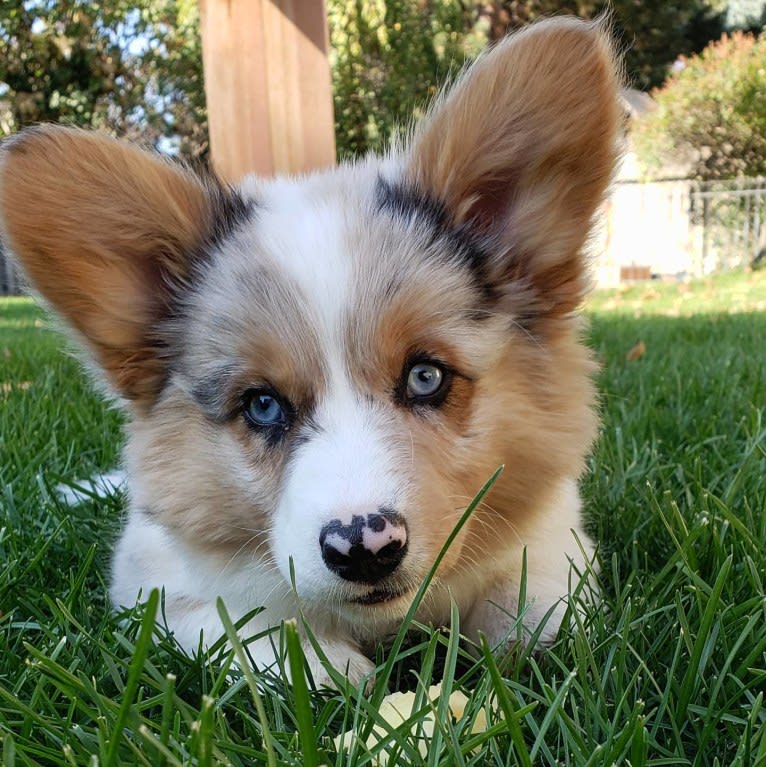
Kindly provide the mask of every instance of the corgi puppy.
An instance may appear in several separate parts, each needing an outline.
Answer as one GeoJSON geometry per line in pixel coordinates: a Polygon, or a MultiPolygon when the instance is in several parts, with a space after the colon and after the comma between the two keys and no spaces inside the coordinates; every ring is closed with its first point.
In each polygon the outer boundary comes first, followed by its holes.
{"type": "MultiPolygon", "coordinates": [[[[616,59],[603,26],[565,17],[536,24],[502,41],[472,65],[403,142],[383,157],[371,157],[299,178],[250,179],[231,187],[105,135],[49,125],[27,129],[4,143],[0,163],[0,206],[4,241],[51,309],[63,318],[129,416],[125,454],[130,508],[113,557],[111,597],[116,606],[131,604],[154,588],[164,589],[166,622],[189,652],[223,634],[215,603],[221,596],[234,619],[265,606],[241,631],[251,637],[298,614],[298,602],[330,662],[356,682],[373,668],[364,648],[396,630],[445,541],[473,496],[502,463],[504,471],[447,551],[416,617],[443,626],[455,600],[464,634],[503,644],[519,617],[545,643],[554,638],[565,610],[571,566],[582,572],[594,549],[582,528],[577,483],[597,429],[592,356],[583,345],[577,312],[589,283],[583,245],[615,168],[622,117],[616,59]],[[526,604],[517,604],[524,551],[526,556],[526,604]]],[[[255,664],[269,666],[275,658],[268,635],[250,645],[255,664]]],[[[317,682],[329,677],[308,645],[308,662],[317,682]]]]}

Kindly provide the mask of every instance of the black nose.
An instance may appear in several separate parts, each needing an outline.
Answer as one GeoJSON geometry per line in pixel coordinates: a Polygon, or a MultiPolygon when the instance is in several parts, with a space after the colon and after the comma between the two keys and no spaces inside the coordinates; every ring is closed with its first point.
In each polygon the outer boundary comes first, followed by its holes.
{"type": "Polygon", "coordinates": [[[407,528],[404,518],[394,510],[381,509],[365,516],[353,515],[349,524],[337,519],[331,521],[321,529],[319,540],[323,560],[329,570],[346,580],[358,583],[375,584],[395,571],[407,553],[407,528]]]}

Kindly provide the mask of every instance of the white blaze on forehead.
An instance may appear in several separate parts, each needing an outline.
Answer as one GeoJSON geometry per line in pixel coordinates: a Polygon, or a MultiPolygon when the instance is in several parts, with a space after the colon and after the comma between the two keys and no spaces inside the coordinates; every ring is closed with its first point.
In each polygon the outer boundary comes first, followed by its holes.
{"type": "Polygon", "coordinates": [[[306,302],[305,309],[309,320],[318,333],[329,361],[342,349],[342,319],[349,305],[352,279],[351,254],[344,251],[344,200],[335,187],[335,193],[322,193],[322,177],[299,180],[277,179],[263,188],[259,197],[263,213],[258,218],[256,227],[260,250],[273,261],[292,283],[297,286],[306,302]]]}
{"type": "MultiPolygon", "coordinates": [[[[346,324],[365,306],[353,305],[359,302],[360,265],[366,262],[372,267],[380,257],[380,253],[369,262],[364,253],[357,252],[364,244],[349,245],[362,224],[369,246],[384,233],[390,233],[390,227],[376,227],[369,217],[374,208],[380,178],[398,178],[402,172],[401,160],[393,155],[385,158],[373,158],[299,178],[278,178],[264,182],[252,176],[245,179],[242,188],[244,195],[256,201],[256,212],[252,229],[258,254],[270,259],[301,292],[307,317],[319,336],[333,376],[344,368],[343,359],[346,324]]],[[[371,274],[361,278],[364,287],[374,278],[371,274]]],[[[392,244],[395,253],[400,254],[401,243],[392,244]]]]}

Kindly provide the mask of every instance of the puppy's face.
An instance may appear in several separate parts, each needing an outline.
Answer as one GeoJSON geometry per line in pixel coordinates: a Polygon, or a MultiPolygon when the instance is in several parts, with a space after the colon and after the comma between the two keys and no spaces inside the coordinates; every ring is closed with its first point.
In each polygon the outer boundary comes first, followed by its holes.
{"type": "MultiPolygon", "coordinates": [[[[300,595],[353,607],[388,603],[415,590],[468,502],[500,463],[509,463],[504,492],[519,501],[505,500],[494,521],[488,514],[477,537],[511,537],[514,517],[527,512],[564,471],[575,472],[591,433],[585,356],[569,349],[556,361],[502,308],[481,267],[485,256],[478,245],[459,238],[426,204],[363,167],[307,182],[278,182],[249,191],[252,207],[202,267],[169,329],[173,359],[168,383],[150,414],[133,424],[132,475],[140,479],[136,501],[197,544],[249,549],[275,562],[287,580],[291,556],[300,595]]],[[[465,559],[462,538],[447,552],[445,570],[465,559]]],[[[482,554],[477,540],[464,564],[482,554]]]]}
{"type": "Polygon", "coordinates": [[[120,143],[94,135],[49,128],[24,134],[6,149],[0,178],[7,240],[42,293],[67,318],[132,412],[128,449],[132,502],[195,548],[263,559],[289,580],[292,560],[298,592],[305,600],[350,615],[403,612],[468,502],[500,463],[507,467],[491,495],[447,553],[440,572],[481,569],[515,544],[513,527],[545,503],[561,479],[578,475],[594,429],[588,356],[578,342],[573,314],[586,284],[580,250],[613,166],[618,118],[614,70],[609,50],[599,30],[563,20],[515,37],[476,64],[417,132],[408,151],[300,180],[250,181],[237,191],[206,182],[120,143]]]}

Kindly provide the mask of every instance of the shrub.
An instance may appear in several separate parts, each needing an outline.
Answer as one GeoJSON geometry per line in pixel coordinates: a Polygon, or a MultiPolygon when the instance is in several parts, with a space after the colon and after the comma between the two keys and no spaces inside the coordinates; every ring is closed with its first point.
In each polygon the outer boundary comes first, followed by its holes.
{"type": "Polygon", "coordinates": [[[766,33],[757,38],[741,33],[734,33],[710,45],[699,55],[679,60],[679,66],[665,86],[653,93],[658,109],[637,122],[634,133],[635,146],[639,159],[646,170],[651,172],[663,165],[683,163],[699,179],[729,178],[741,175],[760,175],[766,173],[766,33]]]}

